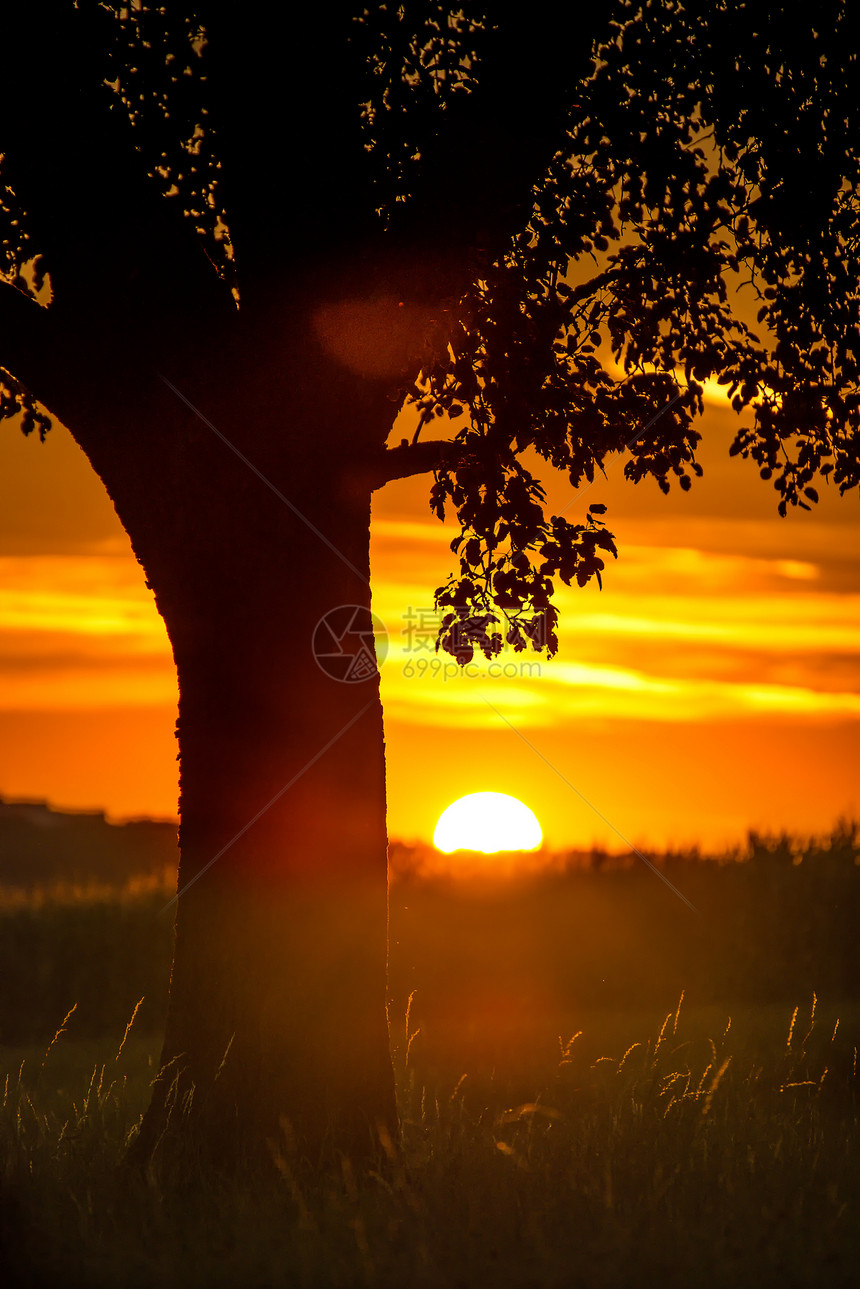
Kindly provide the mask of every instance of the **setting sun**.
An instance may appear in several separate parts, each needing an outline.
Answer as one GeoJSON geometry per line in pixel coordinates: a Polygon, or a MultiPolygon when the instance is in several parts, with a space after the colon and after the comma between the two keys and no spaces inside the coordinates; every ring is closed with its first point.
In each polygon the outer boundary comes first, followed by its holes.
{"type": "Polygon", "coordinates": [[[518,799],[506,794],[491,792],[479,792],[462,797],[449,806],[439,818],[434,835],[434,846],[447,854],[459,849],[486,853],[517,850],[536,850],[543,841],[540,825],[534,813],[518,799]]]}

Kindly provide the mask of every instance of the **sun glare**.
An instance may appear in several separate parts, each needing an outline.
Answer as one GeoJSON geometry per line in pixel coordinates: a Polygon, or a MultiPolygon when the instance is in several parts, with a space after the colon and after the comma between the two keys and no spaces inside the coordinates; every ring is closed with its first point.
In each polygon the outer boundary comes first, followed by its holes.
{"type": "Polygon", "coordinates": [[[519,800],[506,794],[491,792],[479,792],[462,797],[449,806],[439,818],[434,834],[434,845],[438,850],[449,854],[457,850],[477,851],[490,854],[503,851],[536,850],[542,843],[542,832],[535,814],[519,800]]]}

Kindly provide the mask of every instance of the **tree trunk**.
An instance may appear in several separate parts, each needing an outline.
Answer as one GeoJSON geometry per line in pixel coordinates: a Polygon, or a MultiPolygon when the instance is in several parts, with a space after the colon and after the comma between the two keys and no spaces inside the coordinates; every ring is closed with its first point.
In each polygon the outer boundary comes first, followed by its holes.
{"type": "MultiPolygon", "coordinates": [[[[369,627],[369,496],[361,508],[338,501],[337,549],[366,575],[360,579],[291,514],[263,550],[246,540],[252,514],[231,516],[218,577],[200,574],[165,615],[174,644],[180,685],[181,852],[175,950],[162,1076],[141,1140],[141,1149],[152,1149],[170,1108],[170,1132],[207,1143],[228,1155],[287,1135],[313,1157],[327,1146],[362,1152],[381,1128],[394,1136],[394,1103],[386,1017],[387,888],[383,720],[369,627]],[[320,626],[317,641],[331,656],[314,657],[314,628],[332,610],[333,636],[320,626]],[[335,634],[346,628],[345,659],[336,656],[335,634]]],[[[311,520],[333,527],[330,509],[311,520]]]]}
{"type": "Polygon", "coordinates": [[[174,548],[166,586],[153,582],[174,648],[180,689],[181,847],[175,953],[161,1075],[138,1149],[152,1151],[156,1134],[226,1157],[292,1143],[313,1160],[330,1148],[364,1153],[381,1131],[395,1137],[395,1108],[386,1014],[387,890],[384,745],[379,683],[370,631],[369,488],[329,458],[294,459],[289,499],[300,516],[217,444],[228,479],[215,534],[178,563],[174,548]]]}
{"type": "Polygon", "coordinates": [[[116,378],[58,386],[41,396],[81,443],[108,489],[152,588],[172,644],[179,679],[180,851],[175,951],[161,1070],[131,1160],[203,1158],[227,1166],[289,1148],[314,1162],[333,1150],[366,1155],[374,1143],[397,1135],[386,1009],[387,855],[382,711],[370,627],[369,521],[375,463],[382,452],[394,409],[384,383],[352,372],[316,339],[306,310],[293,307],[288,324],[261,326],[221,347],[211,340],[170,370],[171,383],[210,420],[199,417],[153,372],[116,368],[116,378]],[[330,632],[316,627],[334,609],[330,632]]]}

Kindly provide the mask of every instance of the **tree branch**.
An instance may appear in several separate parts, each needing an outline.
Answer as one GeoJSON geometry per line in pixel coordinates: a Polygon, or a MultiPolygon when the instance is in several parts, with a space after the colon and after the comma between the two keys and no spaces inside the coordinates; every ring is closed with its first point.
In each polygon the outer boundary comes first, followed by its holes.
{"type": "Polygon", "coordinates": [[[207,32],[207,104],[217,136],[224,197],[236,257],[243,301],[260,279],[266,283],[288,271],[291,277],[308,261],[333,259],[377,228],[359,110],[363,72],[349,43],[357,7],[352,0],[330,0],[326,5],[306,6],[299,25],[292,5],[273,7],[262,23],[256,7],[204,3],[200,10],[207,32]]]}
{"type": "Polygon", "coordinates": [[[606,24],[602,6],[560,6],[553,0],[537,0],[530,6],[528,22],[502,21],[490,32],[478,66],[476,89],[456,96],[433,139],[427,141],[411,199],[392,211],[392,230],[401,240],[442,244],[466,252],[475,247],[498,248],[522,225],[523,213],[531,207],[532,189],[565,139],[565,128],[578,83],[590,73],[593,41],[606,24]]]}
{"type": "Polygon", "coordinates": [[[207,29],[207,94],[223,167],[223,188],[244,302],[249,281],[270,282],[288,269],[290,277],[313,263],[313,281],[320,282],[320,264],[334,264],[334,281],[358,271],[355,248],[360,245],[366,276],[392,275],[401,290],[431,299],[461,294],[475,273],[475,247],[498,249],[521,224],[535,185],[564,139],[570,104],[580,79],[589,73],[593,37],[606,24],[603,10],[533,0],[528,22],[501,21],[484,37],[475,88],[455,95],[432,125],[415,122],[421,159],[407,201],[392,203],[386,236],[373,212],[380,195],[374,193],[358,106],[368,89],[349,38],[357,8],[351,0],[330,0],[329,4],[306,10],[300,34],[288,5],[261,24],[254,7],[204,5],[200,12],[207,29]]]}
{"type": "Polygon", "coordinates": [[[103,83],[106,15],[95,9],[53,1],[49,6],[7,5],[0,19],[0,42],[7,52],[0,81],[0,144],[5,168],[28,217],[34,245],[45,258],[58,309],[71,319],[79,308],[110,313],[113,327],[133,316],[140,306],[156,302],[159,313],[206,286],[203,279],[216,278],[177,202],[166,202],[147,176],[124,111],[112,103],[103,83]]]}
{"type": "Polygon", "coordinates": [[[459,456],[461,445],[455,441],[441,440],[431,440],[415,443],[404,442],[396,448],[386,449],[376,463],[372,475],[372,489],[377,490],[390,481],[434,471],[444,465],[452,465],[459,456]]]}
{"type": "Polygon", "coordinates": [[[0,366],[30,388],[36,374],[35,365],[43,366],[49,346],[49,340],[52,320],[48,311],[17,288],[7,284],[0,284],[0,366]]]}

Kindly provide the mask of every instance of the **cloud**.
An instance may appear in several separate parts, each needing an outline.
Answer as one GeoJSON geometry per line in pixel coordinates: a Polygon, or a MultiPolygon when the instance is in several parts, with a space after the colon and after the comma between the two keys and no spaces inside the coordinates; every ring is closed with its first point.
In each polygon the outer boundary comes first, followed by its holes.
{"type": "Polygon", "coordinates": [[[860,599],[852,569],[850,594],[833,589],[832,543],[818,541],[805,559],[776,545],[765,553],[748,554],[749,531],[733,532],[732,520],[711,521],[707,530],[717,549],[647,542],[625,546],[622,560],[607,571],[604,590],[559,588],[555,601],[561,612],[559,655],[554,659],[506,651],[492,664],[477,656],[466,670],[434,650],[437,617],[427,588],[440,580],[440,546],[449,536],[442,528],[394,520],[376,527],[374,606],[390,632],[390,650],[382,675],[387,718],[430,727],[490,728],[497,719],[487,701],[529,726],[560,727],[582,721],[723,722],[730,719],[753,720],[763,714],[803,720],[857,719],[860,714],[860,599]]]}
{"type": "Polygon", "coordinates": [[[0,557],[0,629],[34,628],[88,634],[133,634],[166,641],[166,633],[151,593],[146,588],[142,569],[126,556],[96,555],[40,555],[0,557]]]}
{"type": "Polygon", "coordinates": [[[176,675],[166,631],[139,567],[126,555],[33,555],[0,557],[0,709],[8,711],[81,709],[117,706],[156,706],[176,703],[176,675]]]}

